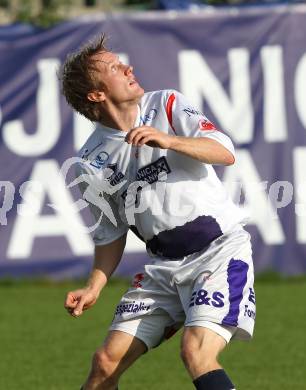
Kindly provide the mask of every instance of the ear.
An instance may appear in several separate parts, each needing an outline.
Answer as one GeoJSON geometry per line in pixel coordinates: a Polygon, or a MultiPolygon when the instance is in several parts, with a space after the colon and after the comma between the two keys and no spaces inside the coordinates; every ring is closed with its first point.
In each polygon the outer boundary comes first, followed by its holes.
{"type": "Polygon", "coordinates": [[[105,98],[105,93],[103,91],[99,91],[95,90],[97,91],[92,91],[87,94],[87,99],[94,102],[100,102],[104,101],[106,97],[105,98]]]}

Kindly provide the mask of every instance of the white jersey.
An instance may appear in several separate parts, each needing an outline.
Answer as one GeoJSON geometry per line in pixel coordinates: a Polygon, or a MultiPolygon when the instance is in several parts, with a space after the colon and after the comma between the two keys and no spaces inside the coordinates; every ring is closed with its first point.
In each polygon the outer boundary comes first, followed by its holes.
{"type": "MultiPolygon", "coordinates": [[[[94,234],[95,245],[102,245],[112,242],[131,229],[145,242],[149,254],[158,257],[178,259],[202,250],[218,237],[233,230],[244,221],[245,217],[240,208],[233,204],[211,165],[203,163],[177,152],[148,146],[135,147],[125,142],[126,132],[100,126],[90,137],[80,152],[79,173],[95,173],[96,180],[85,180],[80,186],[86,200],[92,204],[92,211],[97,224],[94,234]]],[[[146,93],[141,99],[135,126],[148,125],[173,136],[204,137],[215,140],[223,145],[234,155],[234,150],[231,140],[221,132],[200,112],[195,109],[181,93],[173,90],[164,90],[146,93]]]]}

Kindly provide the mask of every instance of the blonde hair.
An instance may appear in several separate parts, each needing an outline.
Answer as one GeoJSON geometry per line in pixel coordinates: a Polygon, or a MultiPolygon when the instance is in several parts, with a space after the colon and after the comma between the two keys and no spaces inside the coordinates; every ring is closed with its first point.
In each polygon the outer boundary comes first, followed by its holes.
{"type": "Polygon", "coordinates": [[[92,58],[94,55],[102,51],[109,51],[105,46],[106,38],[104,33],[92,41],[81,47],[78,52],[68,54],[62,67],[59,74],[59,78],[61,83],[61,90],[68,103],[75,110],[88,119],[92,121],[101,121],[101,108],[99,103],[91,101],[87,98],[88,93],[96,89],[100,89],[102,87],[101,82],[95,78],[95,70],[96,72],[95,62],[92,58]]]}

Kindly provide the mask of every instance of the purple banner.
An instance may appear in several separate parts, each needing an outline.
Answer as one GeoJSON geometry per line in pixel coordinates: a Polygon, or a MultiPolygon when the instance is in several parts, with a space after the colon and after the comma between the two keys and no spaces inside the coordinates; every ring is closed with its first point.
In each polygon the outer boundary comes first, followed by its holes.
{"type": "MultiPolygon", "coordinates": [[[[228,133],[236,145],[237,155],[236,165],[219,172],[236,202],[247,208],[250,214],[249,230],[252,235],[256,271],[274,270],[289,275],[306,273],[306,53],[306,8],[302,5],[291,6],[228,8],[188,13],[143,13],[133,16],[122,14],[70,21],[47,30],[18,25],[0,27],[0,119],[1,123],[0,156],[0,277],[46,275],[56,279],[85,276],[90,269],[93,247],[91,237],[80,228],[87,217],[78,213],[74,207],[76,194],[66,186],[59,172],[64,162],[75,155],[93,129],[92,124],[74,113],[67,105],[60,93],[57,70],[67,53],[76,49],[95,35],[105,32],[110,36],[110,46],[126,62],[132,64],[138,80],[147,91],[170,88],[179,90],[223,130],[228,133]],[[66,207],[65,213],[57,205],[60,200],[66,207]]],[[[118,270],[119,274],[130,275],[141,265],[146,256],[143,244],[131,234],[123,261],[118,270]]]]}

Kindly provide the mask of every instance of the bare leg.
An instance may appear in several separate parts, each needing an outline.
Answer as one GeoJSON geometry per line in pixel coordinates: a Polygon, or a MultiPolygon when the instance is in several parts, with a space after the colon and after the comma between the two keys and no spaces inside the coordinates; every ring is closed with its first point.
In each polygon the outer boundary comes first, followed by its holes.
{"type": "Polygon", "coordinates": [[[182,351],[181,353],[185,366],[193,380],[204,374],[214,370],[220,369],[222,368],[217,359],[219,354],[224,348],[226,346],[226,342],[223,337],[222,337],[210,329],[202,327],[185,327],[182,339],[182,351]]]}
{"type": "Polygon", "coordinates": [[[102,347],[97,350],[93,357],[91,370],[87,380],[84,385],[82,390],[116,390],[118,386],[118,382],[121,375],[126,369],[132,365],[134,361],[144,353],[147,349],[146,345],[136,337],[120,331],[110,331],[102,347]]]}

